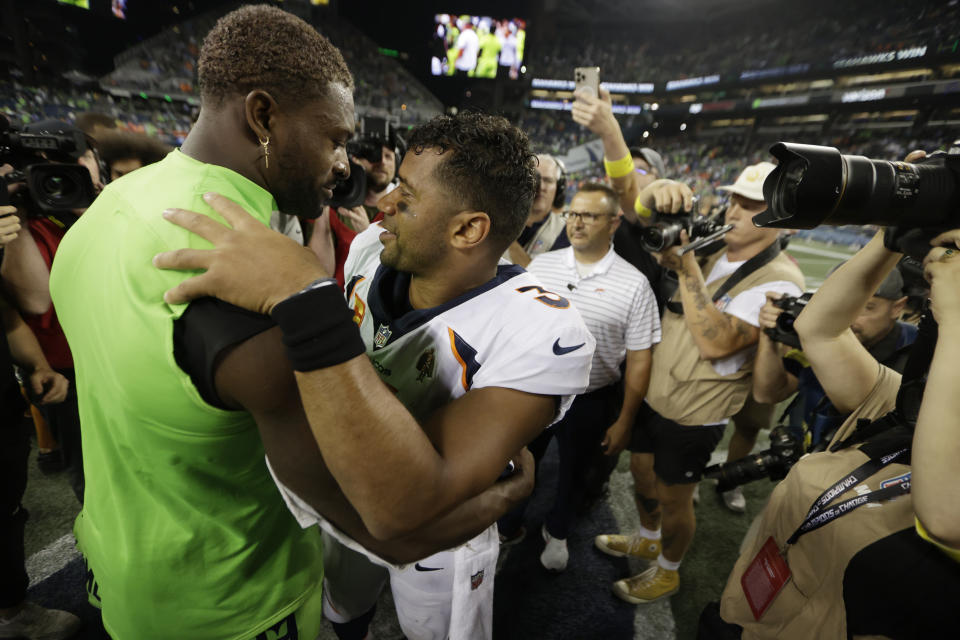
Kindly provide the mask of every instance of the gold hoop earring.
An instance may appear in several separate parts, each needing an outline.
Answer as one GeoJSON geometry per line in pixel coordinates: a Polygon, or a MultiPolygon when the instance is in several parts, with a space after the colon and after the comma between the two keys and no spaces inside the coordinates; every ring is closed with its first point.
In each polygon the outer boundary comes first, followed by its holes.
{"type": "Polygon", "coordinates": [[[265,164],[265,168],[269,168],[269,144],[270,140],[268,135],[265,140],[258,140],[261,145],[264,153],[265,164]]]}

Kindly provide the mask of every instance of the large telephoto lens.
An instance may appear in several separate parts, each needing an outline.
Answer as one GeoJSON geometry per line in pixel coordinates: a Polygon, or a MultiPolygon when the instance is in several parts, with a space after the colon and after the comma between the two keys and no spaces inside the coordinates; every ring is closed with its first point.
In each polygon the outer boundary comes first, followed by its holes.
{"type": "Polygon", "coordinates": [[[768,209],[752,219],[757,226],[783,228],[810,229],[820,225],[907,225],[913,227],[936,227],[944,225],[960,215],[955,176],[941,161],[917,164],[869,159],[863,156],[843,155],[836,148],[780,142],[770,149],[779,162],[777,168],[766,178],[763,190],[768,209]]]}

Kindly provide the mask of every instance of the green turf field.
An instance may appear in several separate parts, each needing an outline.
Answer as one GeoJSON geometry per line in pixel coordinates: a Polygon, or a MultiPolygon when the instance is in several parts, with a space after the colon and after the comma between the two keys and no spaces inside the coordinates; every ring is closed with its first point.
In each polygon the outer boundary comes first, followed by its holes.
{"type": "Polygon", "coordinates": [[[806,279],[807,289],[816,289],[821,285],[830,269],[843,260],[853,255],[854,250],[841,246],[832,246],[817,242],[802,240],[792,240],[786,252],[796,259],[806,279]]]}

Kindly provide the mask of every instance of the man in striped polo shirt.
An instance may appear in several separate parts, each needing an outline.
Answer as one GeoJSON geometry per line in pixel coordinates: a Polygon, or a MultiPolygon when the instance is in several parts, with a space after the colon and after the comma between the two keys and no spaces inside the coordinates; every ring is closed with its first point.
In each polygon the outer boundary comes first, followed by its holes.
{"type": "MultiPolygon", "coordinates": [[[[528,446],[539,463],[552,436],[557,436],[560,461],[556,500],[543,525],[542,533],[546,546],[540,558],[544,568],[556,571],[564,570],[569,557],[566,540],[590,455],[601,443],[605,454],[615,455],[624,449],[629,440],[633,423],[647,390],[651,365],[651,347],[660,340],[660,324],[657,303],[649,282],[643,274],[613,251],[612,239],[620,223],[618,198],[615,191],[603,183],[586,183],[573,198],[569,210],[563,213],[571,246],[536,256],[527,268],[546,286],[572,300],[597,342],[587,391],[575,400],[565,417],[528,446]],[[625,359],[624,397],[621,405],[617,388],[625,359]]],[[[500,520],[501,537],[507,542],[522,536],[522,506],[500,520]]],[[[576,345],[563,345],[557,341],[552,347],[557,354],[576,345]]]]}

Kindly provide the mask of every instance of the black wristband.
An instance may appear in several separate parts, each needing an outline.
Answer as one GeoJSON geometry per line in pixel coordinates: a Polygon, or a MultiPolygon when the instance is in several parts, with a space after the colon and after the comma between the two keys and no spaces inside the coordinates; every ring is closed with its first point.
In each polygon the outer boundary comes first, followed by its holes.
{"type": "Polygon", "coordinates": [[[353,313],[347,305],[343,293],[334,279],[316,282],[305,289],[275,305],[270,315],[277,323],[283,334],[283,342],[287,349],[287,355],[296,371],[310,371],[340,364],[366,352],[357,326],[353,321],[353,313]]]}

